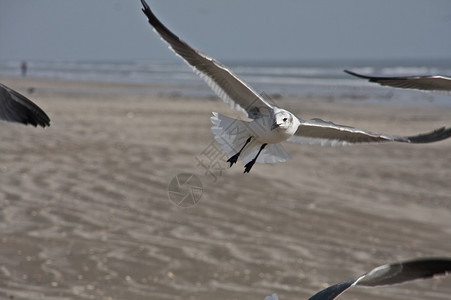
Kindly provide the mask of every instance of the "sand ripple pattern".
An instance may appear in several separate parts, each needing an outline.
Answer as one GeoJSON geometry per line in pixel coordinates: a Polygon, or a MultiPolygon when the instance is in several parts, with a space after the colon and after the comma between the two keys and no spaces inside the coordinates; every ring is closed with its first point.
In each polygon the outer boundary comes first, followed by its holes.
{"type": "MultiPolygon", "coordinates": [[[[114,95],[115,86],[74,83],[56,83],[30,80],[18,84],[37,86],[35,98],[53,118],[51,128],[43,130],[12,124],[0,124],[0,299],[261,299],[276,291],[282,299],[305,299],[327,285],[350,278],[383,263],[423,256],[451,256],[451,141],[422,146],[392,145],[328,148],[286,145],[295,160],[277,165],[256,165],[250,175],[241,174],[242,168],[232,168],[214,181],[197,165],[195,157],[212,141],[209,120],[211,111],[228,110],[217,101],[152,96],[136,94],[114,95]],[[201,200],[194,208],[180,209],[168,200],[167,186],[172,177],[181,172],[192,172],[200,177],[205,190],[201,200]],[[77,87],[82,93],[72,93],[77,87]]],[[[339,122],[400,134],[425,131],[449,123],[451,119],[450,108],[377,106],[365,104],[339,104],[283,98],[284,106],[302,116],[306,112],[339,122]]],[[[347,299],[448,299],[451,294],[451,279],[445,278],[383,289],[356,289],[347,293],[347,299]]]]}

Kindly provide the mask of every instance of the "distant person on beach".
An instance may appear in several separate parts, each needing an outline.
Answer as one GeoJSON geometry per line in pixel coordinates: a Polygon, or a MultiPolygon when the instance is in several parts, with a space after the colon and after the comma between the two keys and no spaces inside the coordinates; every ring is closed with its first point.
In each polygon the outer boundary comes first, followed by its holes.
{"type": "Polygon", "coordinates": [[[27,65],[26,61],[22,61],[21,66],[21,68],[22,76],[25,77],[27,72],[27,65]]]}

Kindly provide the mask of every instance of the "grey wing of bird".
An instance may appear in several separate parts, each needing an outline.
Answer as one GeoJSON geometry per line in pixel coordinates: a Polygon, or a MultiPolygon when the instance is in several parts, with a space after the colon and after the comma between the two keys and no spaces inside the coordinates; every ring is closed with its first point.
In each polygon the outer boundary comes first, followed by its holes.
{"type": "Polygon", "coordinates": [[[400,142],[409,143],[429,143],[439,141],[451,137],[451,128],[441,127],[431,132],[412,136],[399,136],[373,132],[324,121],[317,118],[316,118],[305,121],[301,120],[297,130],[293,136],[288,139],[288,141],[303,144],[342,145],[364,143],[400,142]]]}
{"type": "Polygon", "coordinates": [[[267,114],[268,110],[272,110],[272,106],[247,84],[240,79],[232,72],[218,62],[195,49],[179,38],[157,19],[145,1],[141,0],[144,14],[148,17],[148,21],[163,40],[167,42],[172,50],[189,64],[200,77],[204,79],[207,83],[218,95],[224,102],[230,104],[232,108],[244,110],[250,118],[257,118],[263,114],[267,114]]]}
{"type": "Polygon", "coordinates": [[[368,76],[359,74],[348,70],[343,70],[347,73],[354,76],[369,80],[369,82],[374,82],[384,86],[388,86],[400,88],[411,89],[427,90],[432,91],[442,91],[451,92],[451,78],[443,76],[438,75],[430,76],[410,76],[390,77],[386,77],[368,76]]]}
{"type": "Polygon", "coordinates": [[[355,285],[366,286],[371,286],[390,285],[397,284],[418,279],[423,279],[430,278],[437,275],[444,274],[451,271],[451,259],[447,258],[424,258],[422,259],[418,259],[407,261],[388,264],[375,268],[357,280],[355,285]]]}
{"type": "Polygon", "coordinates": [[[348,289],[355,283],[357,279],[351,279],[351,280],[343,282],[330,286],[327,288],[322,290],[311,297],[310,296],[309,300],[332,300],[339,296],[340,295],[348,289]]]}
{"type": "Polygon", "coordinates": [[[330,286],[314,295],[308,300],[333,300],[352,286],[377,286],[398,284],[419,279],[425,279],[440,275],[444,275],[451,271],[451,259],[447,258],[422,258],[424,259],[419,259],[388,264],[375,268],[369,272],[357,278],[353,279],[330,286]]]}
{"type": "Polygon", "coordinates": [[[46,113],[34,103],[30,100],[24,96],[10,88],[0,83],[0,119],[5,121],[22,123],[26,125],[30,124],[34,126],[40,126],[45,127],[50,125],[50,120],[46,113]]]}

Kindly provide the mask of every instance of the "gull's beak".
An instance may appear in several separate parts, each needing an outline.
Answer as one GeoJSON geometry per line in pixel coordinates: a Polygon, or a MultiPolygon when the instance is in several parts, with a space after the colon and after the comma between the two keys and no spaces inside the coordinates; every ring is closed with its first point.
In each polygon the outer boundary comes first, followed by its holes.
{"type": "Polygon", "coordinates": [[[274,122],[271,127],[271,130],[273,130],[281,125],[276,122],[274,122]]]}

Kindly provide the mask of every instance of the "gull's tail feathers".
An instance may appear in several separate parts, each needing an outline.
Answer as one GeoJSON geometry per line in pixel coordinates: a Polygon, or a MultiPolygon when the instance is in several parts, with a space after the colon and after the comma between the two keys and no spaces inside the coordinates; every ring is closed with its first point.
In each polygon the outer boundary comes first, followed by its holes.
{"type": "MultiPolygon", "coordinates": [[[[211,129],[216,141],[220,144],[222,150],[227,154],[229,158],[238,153],[245,143],[247,139],[253,135],[249,128],[249,122],[228,117],[215,112],[213,112],[213,116],[211,118],[213,125],[211,129]]],[[[287,161],[291,158],[281,144],[270,144],[263,150],[257,159],[256,163],[274,163],[287,161]]],[[[238,160],[244,161],[246,163],[252,160],[257,154],[262,144],[256,141],[254,137],[243,150],[238,160]]]]}

